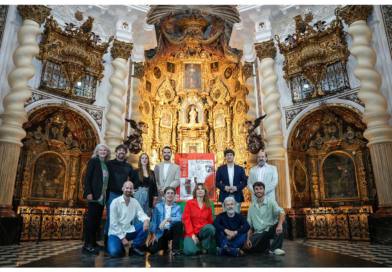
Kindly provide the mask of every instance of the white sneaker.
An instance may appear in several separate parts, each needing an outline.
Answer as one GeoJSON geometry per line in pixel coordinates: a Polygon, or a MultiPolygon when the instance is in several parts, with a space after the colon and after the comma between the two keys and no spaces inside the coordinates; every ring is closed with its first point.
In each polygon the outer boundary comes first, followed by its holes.
{"type": "Polygon", "coordinates": [[[274,255],[285,255],[285,251],[281,249],[277,248],[279,249],[275,249],[273,252],[274,255]]]}

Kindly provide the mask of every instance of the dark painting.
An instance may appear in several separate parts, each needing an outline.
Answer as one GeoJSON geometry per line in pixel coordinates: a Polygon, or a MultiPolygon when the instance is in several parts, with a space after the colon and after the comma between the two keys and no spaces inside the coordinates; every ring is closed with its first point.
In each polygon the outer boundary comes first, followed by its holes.
{"type": "Polygon", "coordinates": [[[358,197],[357,184],[356,182],[355,167],[352,159],[346,155],[342,154],[335,154],[337,153],[331,155],[326,158],[323,164],[324,186],[325,194],[325,198],[329,199],[340,198],[353,198],[358,197]]]}

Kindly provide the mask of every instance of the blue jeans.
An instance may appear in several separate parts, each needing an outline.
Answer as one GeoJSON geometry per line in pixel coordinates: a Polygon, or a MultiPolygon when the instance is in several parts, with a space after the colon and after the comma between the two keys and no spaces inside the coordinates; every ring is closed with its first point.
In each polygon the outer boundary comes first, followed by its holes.
{"type": "Polygon", "coordinates": [[[238,235],[233,238],[234,239],[228,240],[224,232],[221,232],[217,233],[217,243],[219,247],[223,248],[227,247],[228,249],[228,254],[231,255],[235,255],[235,249],[240,248],[242,248],[247,239],[247,233],[237,234],[238,235]]]}
{"type": "MultiPolygon", "coordinates": [[[[148,233],[148,231],[144,231],[143,228],[143,224],[136,224],[135,227],[135,232],[127,233],[125,237],[128,241],[133,241],[132,246],[132,247],[136,248],[140,248],[144,243],[147,237],[148,233]]],[[[123,244],[119,237],[115,235],[109,235],[108,240],[108,244],[107,248],[108,250],[108,254],[112,257],[121,257],[124,255],[125,251],[123,244]]]]}
{"type": "Polygon", "coordinates": [[[106,203],[106,221],[104,229],[104,234],[107,235],[108,233],[110,221],[110,205],[113,200],[118,197],[122,195],[122,194],[115,193],[113,192],[109,192],[109,196],[106,203]]]}

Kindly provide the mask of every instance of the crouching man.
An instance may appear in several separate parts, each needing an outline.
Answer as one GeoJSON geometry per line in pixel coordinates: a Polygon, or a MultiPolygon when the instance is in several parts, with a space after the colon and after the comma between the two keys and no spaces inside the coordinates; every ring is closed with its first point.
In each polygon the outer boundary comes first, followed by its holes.
{"type": "Polygon", "coordinates": [[[150,247],[150,252],[154,255],[158,250],[160,255],[163,255],[164,251],[168,251],[168,243],[171,239],[172,243],[172,255],[180,255],[180,241],[182,237],[183,231],[183,225],[181,221],[182,216],[181,207],[174,201],[176,193],[175,188],[169,186],[164,189],[163,195],[164,197],[164,201],[158,203],[155,207],[153,211],[151,224],[150,229],[150,235],[148,243],[150,247]]]}
{"type": "Polygon", "coordinates": [[[217,255],[241,256],[245,254],[241,249],[244,245],[247,239],[247,234],[250,227],[248,223],[244,217],[240,214],[236,212],[236,202],[234,197],[230,196],[225,198],[223,203],[225,211],[218,215],[214,221],[214,225],[216,229],[216,235],[218,247],[217,248],[217,255]]]}
{"type": "Polygon", "coordinates": [[[255,200],[251,205],[248,211],[247,219],[251,228],[248,233],[248,237],[245,248],[251,252],[258,252],[269,253],[277,255],[284,255],[286,251],[282,250],[283,240],[283,226],[285,219],[285,214],[283,209],[279,207],[275,200],[271,199],[265,197],[265,185],[261,182],[255,182],[253,185],[255,200]],[[272,239],[272,242],[270,246],[270,239],[272,239]]]}
{"type": "Polygon", "coordinates": [[[131,240],[132,244],[129,250],[129,255],[135,254],[142,256],[145,254],[142,249],[148,234],[149,223],[150,219],[144,212],[137,200],[132,197],[134,190],[133,183],[130,181],[125,181],[122,188],[123,195],[114,199],[110,206],[110,216],[108,244],[107,248],[108,252],[111,257],[123,257],[125,252],[125,247],[129,247],[131,240]],[[133,219],[138,218],[142,223],[133,224],[133,219]]]}

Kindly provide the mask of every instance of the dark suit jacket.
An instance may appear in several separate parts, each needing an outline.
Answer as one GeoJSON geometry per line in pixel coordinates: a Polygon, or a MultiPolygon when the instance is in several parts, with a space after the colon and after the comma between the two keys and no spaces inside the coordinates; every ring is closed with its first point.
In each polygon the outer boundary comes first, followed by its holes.
{"type": "MultiPolygon", "coordinates": [[[[242,190],[247,186],[247,177],[246,177],[244,168],[238,165],[234,165],[234,171],[233,186],[237,186],[237,191],[232,194],[237,202],[243,202],[244,198],[242,190]]],[[[220,166],[217,171],[216,174],[216,187],[220,189],[219,198],[219,202],[223,202],[226,197],[230,195],[230,193],[224,190],[225,186],[230,186],[228,173],[227,166],[225,163],[224,165],[220,166]]]]}
{"type": "Polygon", "coordinates": [[[86,198],[88,194],[92,194],[94,200],[98,200],[102,193],[103,179],[103,177],[101,165],[99,158],[94,158],[90,159],[87,166],[86,175],[84,181],[84,198],[86,198]]]}

